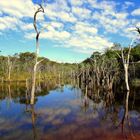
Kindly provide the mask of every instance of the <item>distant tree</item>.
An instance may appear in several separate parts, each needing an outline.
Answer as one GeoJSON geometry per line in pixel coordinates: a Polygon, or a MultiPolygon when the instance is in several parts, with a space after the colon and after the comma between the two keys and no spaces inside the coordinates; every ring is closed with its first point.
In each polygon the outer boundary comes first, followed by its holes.
{"type": "Polygon", "coordinates": [[[132,58],[134,62],[140,61],[140,44],[137,45],[133,48],[131,52],[132,58]]]}
{"type": "Polygon", "coordinates": [[[16,63],[18,54],[16,54],[13,56],[8,55],[7,58],[7,80],[10,81],[11,81],[11,73],[16,63]]]}
{"type": "Polygon", "coordinates": [[[94,51],[90,58],[98,60],[99,58],[100,60],[101,53],[97,51],[95,53],[94,51]]]}
{"type": "Polygon", "coordinates": [[[23,63],[30,62],[34,60],[35,58],[35,53],[25,52],[24,53],[20,53],[19,56],[20,61],[23,63]]]}

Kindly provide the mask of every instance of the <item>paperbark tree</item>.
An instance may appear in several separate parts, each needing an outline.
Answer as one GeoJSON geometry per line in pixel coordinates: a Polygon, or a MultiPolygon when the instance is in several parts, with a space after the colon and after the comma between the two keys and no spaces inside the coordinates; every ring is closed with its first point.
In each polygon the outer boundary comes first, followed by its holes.
{"type": "Polygon", "coordinates": [[[16,54],[12,57],[8,55],[7,58],[7,79],[10,83],[11,79],[11,74],[12,70],[15,65],[16,61],[16,56],[17,58],[16,54]]]}
{"type": "Polygon", "coordinates": [[[37,17],[38,13],[44,13],[44,9],[41,4],[40,6],[39,4],[39,8],[37,10],[34,15],[34,23],[33,23],[35,31],[36,31],[36,46],[35,61],[34,68],[33,69],[32,82],[31,97],[31,102],[30,100],[31,104],[34,104],[35,92],[36,79],[37,67],[40,62],[44,60],[42,60],[38,61],[39,51],[40,50],[39,45],[39,38],[41,31],[38,30],[37,23],[37,17]]]}
{"type": "Polygon", "coordinates": [[[125,76],[124,74],[125,78],[126,90],[129,91],[130,89],[129,85],[128,72],[129,64],[130,58],[130,54],[132,47],[133,44],[135,39],[133,39],[130,44],[129,47],[128,54],[127,52],[127,57],[125,58],[123,49],[122,48],[121,55],[122,60],[124,69],[125,76]]]}

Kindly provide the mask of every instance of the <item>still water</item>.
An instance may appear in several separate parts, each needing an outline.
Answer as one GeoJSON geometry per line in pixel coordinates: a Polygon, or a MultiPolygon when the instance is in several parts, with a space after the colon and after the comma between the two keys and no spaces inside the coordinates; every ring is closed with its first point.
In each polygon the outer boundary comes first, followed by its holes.
{"type": "Polygon", "coordinates": [[[36,101],[34,105],[30,105],[27,99],[26,89],[22,88],[15,88],[7,86],[1,90],[0,101],[0,140],[89,140],[110,140],[133,139],[140,140],[140,106],[136,105],[132,102],[128,107],[130,108],[128,114],[128,118],[124,119],[124,123],[121,123],[125,112],[125,100],[119,98],[116,101],[108,102],[108,99],[99,95],[93,94],[92,98],[86,94],[79,88],[77,88],[71,85],[66,85],[59,87],[52,87],[36,94],[36,101]],[[132,105],[134,107],[129,107],[132,105]]]}

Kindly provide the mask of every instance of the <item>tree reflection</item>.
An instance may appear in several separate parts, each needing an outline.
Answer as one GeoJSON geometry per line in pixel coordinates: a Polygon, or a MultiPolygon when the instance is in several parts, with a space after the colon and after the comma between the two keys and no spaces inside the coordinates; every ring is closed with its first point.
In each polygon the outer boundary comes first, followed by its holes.
{"type": "Polygon", "coordinates": [[[30,113],[31,117],[32,124],[33,138],[35,140],[37,140],[37,136],[36,123],[37,113],[36,115],[34,105],[30,105],[32,104],[28,105],[30,106],[26,105],[26,112],[30,113]]]}
{"type": "Polygon", "coordinates": [[[89,107],[89,103],[88,92],[88,86],[86,85],[82,99],[83,99],[82,102],[82,108],[84,111],[85,113],[87,111],[89,107]]]}
{"type": "Polygon", "coordinates": [[[37,138],[37,134],[35,122],[36,122],[36,114],[34,109],[34,105],[31,105],[31,116],[32,122],[33,134],[34,140],[38,139],[37,138]]]}
{"type": "Polygon", "coordinates": [[[113,103],[114,99],[113,91],[111,90],[105,93],[104,102],[105,107],[111,107],[113,103]]]}
{"type": "Polygon", "coordinates": [[[8,92],[7,97],[7,108],[11,107],[10,106],[11,100],[12,102],[11,89],[11,85],[9,83],[7,89],[8,89],[7,94],[8,92]]]}
{"type": "Polygon", "coordinates": [[[125,103],[124,114],[120,124],[121,126],[121,131],[124,138],[128,138],[128,134],[129,135],[134,139],[135,138],[134,133],[132,129],[130,120],[129,115],[129,96],[130,92],[128,91],[127,91],[125,103]],[[128,129],[129,133],[126,132],[126,128],[128,127],[128,129]]]}

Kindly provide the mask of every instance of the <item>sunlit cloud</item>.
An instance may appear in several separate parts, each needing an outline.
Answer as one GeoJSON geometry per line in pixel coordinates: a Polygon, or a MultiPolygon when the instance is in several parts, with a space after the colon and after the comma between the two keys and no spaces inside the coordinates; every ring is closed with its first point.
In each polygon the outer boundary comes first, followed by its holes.
{"type": "Polygon", "coordinates": [[[135,9],[134,12],[133,10],[131,14],[134,16],[140,16],[140,8],[139,9],[135,9]]]}

